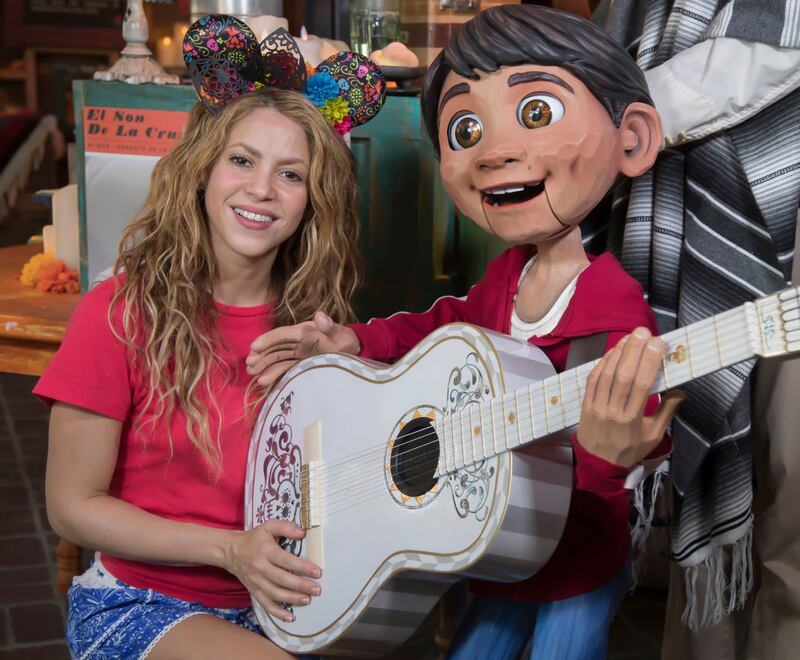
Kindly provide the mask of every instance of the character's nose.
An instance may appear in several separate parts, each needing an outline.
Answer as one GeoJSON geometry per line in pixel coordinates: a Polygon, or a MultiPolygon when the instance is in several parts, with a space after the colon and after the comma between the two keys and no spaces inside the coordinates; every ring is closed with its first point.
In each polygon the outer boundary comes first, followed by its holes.
{"type": "Polygon", "coordinates": [[[478,168],[485,171],[496,170],[523,161],[525,153],[521,146],[508,143],[493,148],[485,152],[477,159],[475,163],[478,168]]]}

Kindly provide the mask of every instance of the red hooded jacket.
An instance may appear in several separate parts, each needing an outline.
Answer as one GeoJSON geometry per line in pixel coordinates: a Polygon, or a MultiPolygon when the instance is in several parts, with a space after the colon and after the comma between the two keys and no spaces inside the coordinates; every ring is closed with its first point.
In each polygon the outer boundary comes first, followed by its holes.
{"type": "MultiPolygon", "coordinates": [[[[630,551],[629,518],[629,500],[624,485],[629,469],[608,462],[587,452],[573,436],[574,462],[573,494],[564,533],[548,564],[533,577],[516,584],[473,582],[473,591],[484,595],[539,602],[563,599],[593,590],[606,582],[622,568],[630,551]]],[[[398,313],[388,317],[350,326],[360,339],[362,357],[387,362],[400,358],[435,329],[452,322],[465,322],[509,334],[513,306],[522,269],[534,252],[533,246],[519,246],[507,250],[490,262],[483,278],[471,288],[465,298],[446,297],[438,299],[428,311],[421,313],[398,313]]],[[[564,369],[571,338],[608,332],[607,351],[639,325],[656,332],[655,318],[644,299],[640,285],[626,273],[610,253],[597,257],[587,255],[591,263],[578,277],[574,294],[558,324],[551,333],[528,340],[544,351],[558,372],[564,369]]],[[[651,456],[667,454],[670,439],[666,438],[651,456]]],[[[645,411],[651,415],[658,402],[658,397],[652,397],[645,411]]]]}

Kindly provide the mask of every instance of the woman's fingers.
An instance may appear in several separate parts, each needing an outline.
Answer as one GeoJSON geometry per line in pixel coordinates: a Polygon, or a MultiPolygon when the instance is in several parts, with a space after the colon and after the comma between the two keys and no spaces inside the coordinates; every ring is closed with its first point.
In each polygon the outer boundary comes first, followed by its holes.
{"type": "MultiPolygon", "coordinates": [[[[316,578],[320,577],[321,569],[314,563],[297,556],[277,546],[277,553],[273,557],[273,563],[289,571],[316,578]]],[[[265,532],[277,539],[282,538],[300,539],[304,537],[306,532],[300,527],[294,523],[286,520],[275,520],[266,521],[261,527],[265,532]]]]}
{"type": "Polygon", "coordinates": [[[306,576],[313,578],[319,578],[321,575],[321,570],[316,564],[296,556],[289,552],[284,550],[285,556],[277,560],[275,563],[282,568],[295,574],[306,576]]]}
{"type": "Polygon", "coordinates": [[[281,567],[277,562],[272,562],[266,573],[266,577],[273,583],[279,587],[287,591],[305,596],[318,596],[321,592],[320,586],[315,582],[295,574],[281,567]]]}
{"type": "Polygon", "coordinates": [[[293,621],[295,617],[292,613],[270,598],[263,592],[260,591],[253,594],[258,602],[265,611],[272,616],[281,620],[289,622],[293,621]]]}
{"type": "Polygon", "coordinates": [[[311,601],[311,596],[302,592],[291,589],[286,589],[278,584],[273,577],[268,577],[269,581],[261,590],[272,600],[278,603],[288,603],[291,605],[308,605],[311,601]]]}

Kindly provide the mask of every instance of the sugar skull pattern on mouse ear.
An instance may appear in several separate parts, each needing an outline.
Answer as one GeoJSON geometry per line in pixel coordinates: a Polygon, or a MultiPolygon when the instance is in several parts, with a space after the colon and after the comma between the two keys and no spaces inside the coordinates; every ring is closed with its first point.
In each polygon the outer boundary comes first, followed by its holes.
{"type": "Polygon", "coordinates": [[[348,132],[352,128],[365,123],[377,115],[386,98],[386,82],[380,68],[371,60],[359,54],[346,51],[342,51],[320,63],[316,69],[316,74],[309,79],[309,89],[307,94],[321,109],[329,123],[341,134],[348,132]],[[321,76],[325,82],[314,86],[324,86],[330,90],[323,106],[311,94],[312,81],[321,76]],[[335,93],[329,81],[333,81],[336,86],[335,93]],[[338,126],[339,122],[345,125],[338,126]]]}
{"type": "Polygon", "coordinates": [[[260,45],[260,64],[263,68],[261,79],[264,85],[272,86],[304,92],[306,88],[307,73],[305,63],[296,42],[284,28],[278,28],[264,39],[260,45]]]}
{"type": "Polygon", "coordinates": [[[304,60],[294,39],[281,27],[259,43],[251,29],[235,17],[223,15],[209,15],[200,19],[191,26],[184,39],[183,52],[198,98],[213,115],[219,113],[226,103],[237,96],[271,86],[302,92],[316,104],[329,124],[341,135],[373,118],[383,105],[386,94],[386,82],[377,65],[361,55],[343,51],[322,62],[312,76],[308,75],[304,60]]]}
{"type": "Polygon", "coordinates": [[[235,17],[224,15],[207,15],[195,22],[186,33],[183,43],[184,60],[191,74],[193,86],[199,99],[212,114],[218,114],[228,101],[247,92],[257,90],[257,82],[262,76],[258,41],[250,28],[235,17]]]}
{"type": "Polygon", "coordinates": [[[225,15],[209,15],[200,19],[188,30],[183,43],[184,59],[190,71],[197,96],[213,114],[217,114],[228,101],[242,94],[269,86],[304,91],[306,80],[305,63],[295,42],[285,29],[280,28],[272,33],[259,44],[255,35],[246,24],[234,17],[225,15]]]}

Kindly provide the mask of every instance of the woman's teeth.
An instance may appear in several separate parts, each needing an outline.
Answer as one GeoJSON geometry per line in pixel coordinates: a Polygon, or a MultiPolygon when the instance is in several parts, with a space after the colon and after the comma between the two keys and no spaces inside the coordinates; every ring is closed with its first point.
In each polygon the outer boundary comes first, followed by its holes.
{"type": "Polygon", "coordinates": [[[246,219],[257,222],[266,223],[272,222],[275,219],[271,216],[254,213],[240,208],[235,208],[234,211],[239,215],[246,219]]]}

